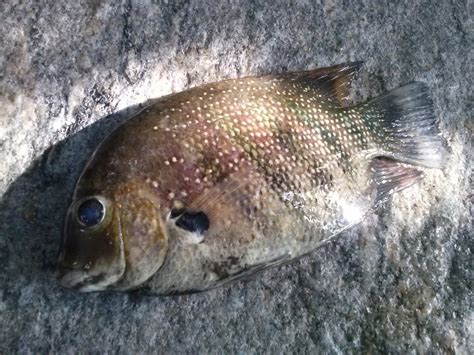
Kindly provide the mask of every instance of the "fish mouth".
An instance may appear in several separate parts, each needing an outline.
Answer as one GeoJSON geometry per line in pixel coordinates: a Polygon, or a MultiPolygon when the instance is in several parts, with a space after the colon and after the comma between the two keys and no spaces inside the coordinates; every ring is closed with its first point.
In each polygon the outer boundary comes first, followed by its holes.
{"type": "Polygon", "coordinates": [[[102,291],[106,289],[109,283],[103,282],[106,281],[106,275],[102,273],[95,275],[91,275],[84,271],[66,268],[61,268],[57,270],[56,276],[59,280],[59,284],[63,287],[76,290],[80,292],[85,292],[102,291]]]}

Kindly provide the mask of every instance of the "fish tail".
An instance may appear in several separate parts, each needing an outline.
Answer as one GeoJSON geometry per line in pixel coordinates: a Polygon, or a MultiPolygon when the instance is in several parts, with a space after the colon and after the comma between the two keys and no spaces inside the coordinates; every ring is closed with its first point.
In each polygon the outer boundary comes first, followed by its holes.
{"type": "Polygon", "coordinates": [[[405,163],[418,165],[433,168],[444,168],[446,164],[449,153],[445,143],[440,134],[436,121],[433,108],[433,103],[430,97],[427,86],[421,82],[413,82],[391,91],[362,105],[363,115],[369,128],[375,132],[376,140],[383,152],[380,156],[386,156],[405,163]]]}

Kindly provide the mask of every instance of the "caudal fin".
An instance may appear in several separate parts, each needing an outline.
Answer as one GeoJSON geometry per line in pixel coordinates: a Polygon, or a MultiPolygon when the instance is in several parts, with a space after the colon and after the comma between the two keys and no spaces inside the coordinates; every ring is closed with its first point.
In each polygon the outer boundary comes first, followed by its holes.
{"type": "Polygon", "coordinates": [[[413,82],[404,86],[391,91],[386,94],[361,105],[368,125],[377,133],[377,139],[384,155],[402,162],[433,168],[444,168],[448,157],[448,151],[437,126],[433,110],[433,104],[426,85],[420,82],[413,82]]]}

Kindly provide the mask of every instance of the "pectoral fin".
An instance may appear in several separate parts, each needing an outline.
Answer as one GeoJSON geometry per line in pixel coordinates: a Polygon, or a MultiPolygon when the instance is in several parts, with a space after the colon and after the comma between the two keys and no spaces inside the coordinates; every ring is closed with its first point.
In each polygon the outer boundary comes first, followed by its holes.
{"type": "Polygon", "coordinates": [[[287,263],[292,259],[289,254],[285,254],[268,261],[251,265],[247,265],[238,271],[234,273],[230,273],[226,275],[213,286],[213,288],[223,285],[236,280],[244,279],[248,277],[253,276],[262,272],[269,268],[287,263]]]}

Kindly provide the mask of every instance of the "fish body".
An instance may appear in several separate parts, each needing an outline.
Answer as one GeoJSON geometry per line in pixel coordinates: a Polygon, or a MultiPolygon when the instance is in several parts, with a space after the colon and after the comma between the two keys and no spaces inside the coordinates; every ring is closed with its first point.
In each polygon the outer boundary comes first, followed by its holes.
{"type": "Polygon", "coordinates": [[[206,290],[275,265],[288,262],[311,251],[359,222],[391,194],[412,185],[423,176],[417,165],[442,169],[447,153],[435,124],[431,101],[424,84],[414,82],[366,103],[350,107],[343,105],[349,83],[360,67],[360,63],[350,63],[312,71],[238,79],[209,84],[159,99],[117,129],[101,144],[88,163],[77,183],[71,206],[67,213],[63,247],[57,262],[62,285],[83,291],[126,290],[146,285],[156,294],[171,294],[206,290]]]}

